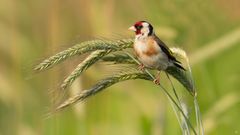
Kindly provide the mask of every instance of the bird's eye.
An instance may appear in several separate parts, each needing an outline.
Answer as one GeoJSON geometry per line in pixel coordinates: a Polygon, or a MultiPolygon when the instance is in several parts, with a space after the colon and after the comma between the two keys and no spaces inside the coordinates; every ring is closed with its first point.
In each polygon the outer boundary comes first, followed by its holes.
{"type": "Polygon", "coordinates": [[[137,29],[141,29],[143,27],[141,25],[137,25],[136,28],[137,29]]]}

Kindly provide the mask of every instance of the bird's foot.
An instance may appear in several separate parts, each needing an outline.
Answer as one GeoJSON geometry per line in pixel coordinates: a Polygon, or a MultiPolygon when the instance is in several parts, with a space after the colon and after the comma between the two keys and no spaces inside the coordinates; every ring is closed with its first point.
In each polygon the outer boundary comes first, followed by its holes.
{"type": "Polygon", "coordinates": [[[142,63],[138,66],[138,68],[140,71],[144,71],[145,67],[142,63]]]}
{"type": "Polygon", "coordinates": [[[157,78],[152,81],[157,85],[160,85],[160,78],[157,78]]]}
{"type": "Polygon", "coordinates": [[[155,79],[153,81],[156,85],[160,85],[160,71],[158,71],[156,77],[155,75],[155,79]]]}

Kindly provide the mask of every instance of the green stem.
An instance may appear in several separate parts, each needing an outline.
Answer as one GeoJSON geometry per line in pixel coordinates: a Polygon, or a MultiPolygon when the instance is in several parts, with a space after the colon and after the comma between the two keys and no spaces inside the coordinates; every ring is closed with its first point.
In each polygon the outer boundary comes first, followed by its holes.
{"type": "MultiPolygon", "coordinates": [[[[181,120],[179,114],[180,116],[179,112],[173,103],[170,99],[169,97],[168,99],[170,102],[176,116],[180,126],[183,128],[181,128],[183,135],[185,135],[186,133],[184,127],[182,125],[181,120]]],[[[190,135],[189,129],[187,128],[187,135],[190,135]]],[[[184,121],[185,123],[185,120],[184,121]]]]}
{"type": "MultiPolygon", "coordinates": [[[[197,134],[194,128],[191,123],[187,117],[184,113],[182,109],[181,109],[177,103],[173,98],[161,84],[159,86],[161,87],[167,96],[169,99],[170,97],[170,99],[175,105],[181,113],[183,116],[185,120],[186,120],[190,127],[193,131],[195,135],[197,135],[197,134]]],[[[141,63],[132,56],[132,55],[127,52],[125,52],[128,56],[132,58],[137,64],[139,64],[141,63]]],[[[145,68],[145,72],[150,75],[153,80],[156,78],[146,69],[145,68]]]]}
{"type": "Polygon", "coordinates": [[[201,116],[200,110],[199,107],[197,100],[197,96],[194,96],[194,104],[196,116],[196,119],[198,130],[199,135],[202,134],[200,135],[204,135],[204,130],[202,121],[201,116]]]}
{"type": "Polygon", "coordinates": [[[171,100],[176,106],[179,110],[183,116],[185,120],[186,120],[190,127],[193,131],[195,135],[197,135],[197,134],[194,128],[189,120],[184,113],[182,109],[181,111],[181,109],[177,103],[167,91],[162,85],[158,85],[164,90],[165,93],[171,100]]]}
{"type": "MultiPolygon", "coordinates": [[[[167,72],[166,75],[168,79],[169,80],[173,90],[175,96],[178,102],[178,103],[182,110],[183,110],[182,105],[181,107],[181,102],[176,90],[167,72]]],[[[186,128],[186,131],[183,126],[183,132],[186,133],[184,132],[185,130],[187,134],[190,135],[190,133],[188,125],[185,119],[183,121],[186,128]]],[[[176,107],[173,106],[174,110],[176,110],[176,107]]],[[[178,113],[175,114],[178,115],[178,113]]],[[[180,125],[182,124],[181,122],[180,125]]]]}

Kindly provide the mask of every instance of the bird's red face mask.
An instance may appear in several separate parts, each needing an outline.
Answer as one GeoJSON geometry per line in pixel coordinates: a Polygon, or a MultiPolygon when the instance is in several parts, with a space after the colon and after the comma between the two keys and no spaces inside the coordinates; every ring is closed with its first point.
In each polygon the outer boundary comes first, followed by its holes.
{"type": "Polygon", "coordinates": [[[140,22],[136,22],[134,25],[129,28],[129,30],[130,30],[134,31],[136,35],[137,35],[141,34],[141,30],[143,27],[141,20],[140,22]]]}

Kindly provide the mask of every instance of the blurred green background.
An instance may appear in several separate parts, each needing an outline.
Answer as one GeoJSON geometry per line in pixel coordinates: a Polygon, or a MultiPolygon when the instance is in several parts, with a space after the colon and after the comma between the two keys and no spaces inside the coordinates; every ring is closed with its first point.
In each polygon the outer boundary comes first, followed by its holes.
{"type": "MultiPolygon", "coordinates": [[[[68,134],[89,135],[164,135],[181,134],[181,130],[169,103],[162,91],[151,83],[139,80],[124,82],[109,88],[86,101],[62,112],[48,119],[44,119],[43,116],[51,105],[52,97],[49,91],[58,89],[59,84],[74,68],[80,62],[80,58],[74,58],[48,71],[38,74],[32,74],[31,67],[45,58],[71,46],[77,42],[101,37],[114,38],[134,37],[132,33],[127,30],[135,21],[146,20],[152,23],[157,34],[170,46],[178,46],[186,50],[189,55],[198,94],[198,99],[202,114],[206,135],[225,135],[240,134],[240,91],[240,59],[240,0],[234,0],[160,0],[68,0],[38,0],[1,0],[0,9],[0,122],[0,135],[64,135],[68,134]]],[[[109,67],[99,64],[91,68],[76,81],[71,89],[71,95],[89,87],[99,80],[101,75],[108,74],[109,67]]],[[[181,96],[185,100],[190,97],[181,96]]],[[[195,108],[189,108],[192,113],[195,108]]],[[[178,90],[184,91],[180,86],[178,90]]]]}

